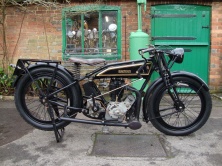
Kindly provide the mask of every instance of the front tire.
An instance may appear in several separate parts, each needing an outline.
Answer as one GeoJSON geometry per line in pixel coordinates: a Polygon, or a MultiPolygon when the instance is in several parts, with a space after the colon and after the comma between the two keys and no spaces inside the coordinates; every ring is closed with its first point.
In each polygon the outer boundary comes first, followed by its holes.
{"type": "Polygon", "coordinates": [[[149,114],[149,118],[154,127],[160,131],[168,135],[179,136],[187,135],[193,133],[199,129],[205,124],[209,117],[211,112],[212,104],[211,97],[208,90],[207,92],[200,83],[193,79],[186,77],[177,77],[173,78],[173,82],[175,89],[178,93],[181,106],[178,108],[175,103],[170,96],[166,87],[164,83],[159,84],[155,89],[150,99],[148,110],[149,114]]]}
{"type": "MultiPolygon", "coordinates": [[[[36,68],[30,71],[30,73],[35,81],[33,81],[28,74],[25,74],[19,81],[16,87],[15,92],[15,102],[17,109],[24,120],[36,128],[43,130],[53,130],[52,121],[47,110],[48,104],[43,98],[43,95],[39,91],[37,87],[40,88],[44,95],[51,93],[73,82],[67,75],[65,75],[62,71],[58,70],[52,84],[51,81],[54,72],[54,68],[47,67],[39,67],[41,68],[36,68]],[[48,86],[51,84],[51,87],[48,86]]],[[[78,88],[74,85],[52,96],[50,99],[61,104],[80,108],[82,103],[78,88]]],[[[66,126],[71,122],[60,121],[58,118],[64,114],[64,108],[60,106],[54,105],[56,104],[51,104],[51,109],[52,107],[54,113],[56,126],[59,129],[66,126]]],[[[71,110],[67,110],[68,114],[75,116],[77,113],[71,110]]]]}

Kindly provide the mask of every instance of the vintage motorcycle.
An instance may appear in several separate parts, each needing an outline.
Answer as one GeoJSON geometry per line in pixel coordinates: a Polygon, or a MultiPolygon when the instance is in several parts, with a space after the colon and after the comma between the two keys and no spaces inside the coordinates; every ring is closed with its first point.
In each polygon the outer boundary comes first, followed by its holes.
{"type": "Polygon", "coordinates": [[[181,71],[169,72],[174,63],[182,63],[184,56],[184,48],[178,48],[171,50],[162,50],[150,45],[148,48],[139,49],[138,51],[142,58],[139,60],[111,63],[107,64],[104,59],[91,59],[71,58],[69,59],[72,63],[75,70],[74,74],[61,65],[61,61],[49,60],[19,59],[15,68],[14,75],[18,75],[14,83],[15,89],[15,103],[17,109],[26,122],[41,130],[54,131],[58,143],[61,140],[65,127],[71,122],[108,126],[117,126],[128,127],[134,130],[139,129],[142,125],[140,121],[140,110],[142,110],[142,115],[143,121],[147,123],[150,121],[156,129],[168,135],[181,136],[190,134],[201,128],[206,122],[211,114],[212,102],[208,87],[204,81],[196,75],[185,71],[181,71]],[[80,75],[80,70],[83,65],[92,65],[101,64],[101,66],[83,76],[80,75]],[[145,80],[139,91],[130,84],[140,80],[145,80]],[[149,83],[152,74],[158,72],[160,77],[151,83],[149,83]],[[84,114],[87,118],[76,118],[78,113],[84,114]],[[143,56],[148,52],[149,58],[143,56]],[[148,85],[146,92],[144,91],[148,85]]]}

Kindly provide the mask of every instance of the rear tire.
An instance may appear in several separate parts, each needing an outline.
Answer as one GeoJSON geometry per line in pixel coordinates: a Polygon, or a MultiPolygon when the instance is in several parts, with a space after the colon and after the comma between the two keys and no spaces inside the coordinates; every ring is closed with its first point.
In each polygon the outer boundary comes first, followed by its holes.
{"type": "Polygon", "coordinates": [[[182,103],[180,108],[177,108],[174,102],[168,93],[168,89],[166,87],[164,83],[159,84],[155,89],[150,99],[149,106],[147,107],[150,120],[154,127],[160,131],[168,135],[179,136],[191,134],[199,129],[205,124],[209,117],[211,112],[212,104],[211,97],[208,90],[207,92],[200,83],[193,79],[186,77],[179,77],[173,78],[174,86],[179,96],[179,99],[182,103]]]}
{"type": "MultiPolygon", "coordinates": [[[[33,82],[28,74],[25,74],[19,81],[16,87],[15,92],[15,102],[17,109],[24,120],[36,128],[43,130],[53,130],[52,121],[47,110],[47,106],[46,102],[42,98],[42,96],[38,90],[36,84],[38,84],[44,95],[48,94],[47,89],[50,84],[54,72],[54,68],[44,67],[39,67],[41,68],[36,68],[30,71],[30,73],[35,81],[33,82]]],[[[79,91],[77,86],[73,85],[74,86],[69,87],[54,95],[50,99],[64,105],[76,107],[80,108],[82,103],[79,91]]],[[[49,91],[51,93],[73,82],[72,80],[60,70],[56,71],[56,76],[49,91]]],[[[51,105],[54,113],[56,125],[58,129],[62,128],[68,125],[70,122],[61,121],[57,118],[64,114],[64,108],[56,105],[51,105]]],[[[77,113],[72,110],[68,110],[68,115],[73,115],[74,117],[77,113]]]]}

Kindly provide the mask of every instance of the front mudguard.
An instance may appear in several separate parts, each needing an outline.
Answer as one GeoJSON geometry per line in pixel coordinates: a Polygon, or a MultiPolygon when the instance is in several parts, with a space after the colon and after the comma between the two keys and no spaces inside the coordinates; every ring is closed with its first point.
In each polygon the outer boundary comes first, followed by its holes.
{"type": "MultiPolygon", "coordinates": [[[[153,82],[152,83],[147,90],[145,96],[143,100],[143,113],[144,119],[147,123],[148,122],[148,118],[149,119],[147,110],[148,104],[147,104],[149,100],[149,99],[152,95],[153,90],[160,84],[163,82],[162,78],[159,78],[157,79],[153,82]]],[[[195,80],[201,84],[206,91],[209,91],[209,88],[207,84],[198,76],[192,73],[184,71],[176,71],[171,73],[172,78],[180,77],[183,76],[194,79],[195,80]]]]}

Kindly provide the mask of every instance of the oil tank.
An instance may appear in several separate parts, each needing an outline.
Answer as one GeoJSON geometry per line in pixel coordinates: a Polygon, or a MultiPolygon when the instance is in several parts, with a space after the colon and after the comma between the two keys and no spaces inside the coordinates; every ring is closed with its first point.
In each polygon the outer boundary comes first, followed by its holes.
{"type": "MultiPolygon", "coordinates": [[[[137,60],[142,59],[141,55],[139,55],[138,50],[138,49],[143,48],[147,48],[149,44],[149,35],[146,33],[139,30],[135,32],[131,32],[130,37],[129,50],[130,56],[130,60],[137,60]]],[[[133,87],[134,87],[139,90],[142,85],[142,83],[145,81],[140,81],[133,83],[133,87]]],[[[145,53],[144,56],[148,58],[149,53],[145,53]]]]}

